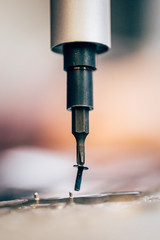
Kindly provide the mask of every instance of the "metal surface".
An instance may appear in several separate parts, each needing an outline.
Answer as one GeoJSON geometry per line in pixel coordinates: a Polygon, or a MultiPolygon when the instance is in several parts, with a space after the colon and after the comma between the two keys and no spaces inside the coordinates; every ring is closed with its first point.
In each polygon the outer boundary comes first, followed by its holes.
{"type": "Polygon", "coordinates": [[[73,196],[72,192],[69,192],[69,197],[61,198],[41,199],[39,199],[38,205],[35,199],[28,199],[20,200],[8,201],[0,202],[0,209],[16,209],[23,210],[39,208],[40,208],[61,209],[67,206],[72,206],[73,204],[84,205],[100,204],[109,202],[113,202],[117,201],[118,202],[122,202],[133,201],[141,198],[145,196],[145,193],[137,192],[121,192],[107,193],[101,194],[85,195],[77,197],[73,196]]]}
{"type": "Polygon", "coordinates": [[[54,52],[63,53],[63,45],[67,43],[80,42],[88,42],[96,44],[97,53],[101,53],[106,51],[110,48],[111,44],[110,21],[110,0],[51,0],[51,48],[54,52]]]}

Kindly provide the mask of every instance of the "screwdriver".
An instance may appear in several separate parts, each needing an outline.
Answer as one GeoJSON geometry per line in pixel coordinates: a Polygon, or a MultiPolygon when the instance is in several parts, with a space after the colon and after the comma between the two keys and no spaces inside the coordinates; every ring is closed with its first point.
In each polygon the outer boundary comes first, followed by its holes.
{"type": "Polygon", "coordinates": [[[64,69],[67,73],[67,109],[72,111],[72,133],[76,140],[76,159],[77,165],[73,165],[78,168],[75,186],[76,191],[80,190],[82,178],[83,170],[87,170],[88,168],[84,166],[85,162],[85,140],[89,132],[89,111],[93,109],[93,92],[92,73],[96,68],[96,55],[108,51],[111,45],[110,22],[110,0],[50,0],[51,26],[51,51],[58,53],[63,54],[64,58],[64,69]]]}

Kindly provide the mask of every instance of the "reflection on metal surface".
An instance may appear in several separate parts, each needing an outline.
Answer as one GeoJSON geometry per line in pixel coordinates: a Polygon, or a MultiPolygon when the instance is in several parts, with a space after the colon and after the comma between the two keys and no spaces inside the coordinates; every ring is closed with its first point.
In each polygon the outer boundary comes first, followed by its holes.
{"type": "Polygon", "coordinates": [[[11,209],[29,209],[42,208],[57,209],[61,209],[67,206],[70,206],[74,204],[84,205],[99,204],[110,202],[121,202],[132,201],[140,199],[144,195],[140,192],[121,192],[109,193],[90,195],[85,195],[78,197],[73,197],[73,193],[69,191],[69,197],[65,198],[61,198],[43,199],[39,199],[39,197],[38,193],[34,193],[34,199],[8,201],[0,202],[0,209],[8,208],[11,209]]]}
{"type": "Polygon", "coordinates": [[[24,205],[22,204],[28,202],[28,200],[24,200],[26,199],[22,200],[18,200],[4,201],[0,202],[0,208],[7,207],[16,207],[18,205],[19,206],[20,205],[24,205]]]}

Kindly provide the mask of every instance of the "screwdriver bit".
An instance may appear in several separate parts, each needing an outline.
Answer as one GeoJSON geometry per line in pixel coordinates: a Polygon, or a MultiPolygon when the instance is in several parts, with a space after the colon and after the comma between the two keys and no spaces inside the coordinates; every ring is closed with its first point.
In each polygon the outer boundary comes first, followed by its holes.
{"type": "Polygon", "coordinates": [[[85,162],[85,139],[89,132],[89,109],[84,107],[80,107],[78,108],[73,108],[72,111],[72,132],[76,139],[77,145],[77,165],[73,165],[77,167],[78,167],[77,175],[76,179],[75,188],[76,191],[79,191],[80,189],[82,178],[82,176],[83,170],[87,170],[88,168],[83,166],[85,162]]]}

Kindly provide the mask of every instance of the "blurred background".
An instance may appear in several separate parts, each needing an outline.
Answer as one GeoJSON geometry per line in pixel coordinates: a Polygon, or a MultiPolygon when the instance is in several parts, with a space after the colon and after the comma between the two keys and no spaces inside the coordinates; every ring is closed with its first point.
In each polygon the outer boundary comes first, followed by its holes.
{"type": "MultiPolygon", "coordinates": [[[[71,133],[71,114],[66,109],[66,74],[63,70],[63,57],[50,51],[50,10],[49,1],[43,0],[0,0],[0,140],[0,193],[1,199],[9,199],[22,196],[22,192],[16,189],[46,190],[55,194],[63,193],[73,187],[76,170],[72,170],[72,166],[75,161],[75,140],[71,133]]],[[[90,133],[86,140],[87,166],[91,167],[90,173],[85,174],[83,186],[84,191],[118,190],[141,190],[152,187],[160,186],[160,147],[160,66],[159,62],[160,46],[160,0],[136,0],[132,1],[124,0],[111,0],[112,42],[112,49],[106,54],[98,56],[98,69],[94,74],[94,111],[90,112],[90,133]]]]}

